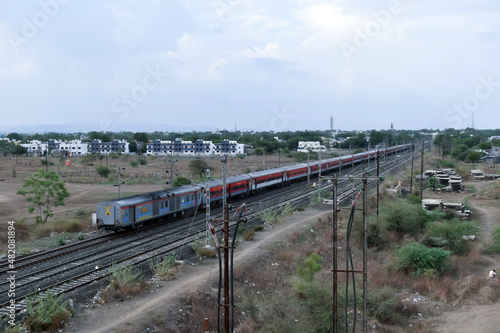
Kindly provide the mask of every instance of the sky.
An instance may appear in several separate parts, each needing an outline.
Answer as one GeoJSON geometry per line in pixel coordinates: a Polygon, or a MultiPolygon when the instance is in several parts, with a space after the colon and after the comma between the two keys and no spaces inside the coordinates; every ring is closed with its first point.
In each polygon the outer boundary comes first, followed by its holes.
{"type": "Polygon", "coordinates": [[[338,0],[140,0],[40,0],[0,1],[0,132],[22,125],[81,125],[82,130],[119,131],[140,124],[151,124],[157,130],[214,128],[263,131],[330,130],[332,116],[334,129],[380,130],[389,129],[392,123],[395,129],[424,129],[465,128],[473,125],[479,129],[500,128],[500,2],[493,0],[424,0],[420,1],[338,0]]]}

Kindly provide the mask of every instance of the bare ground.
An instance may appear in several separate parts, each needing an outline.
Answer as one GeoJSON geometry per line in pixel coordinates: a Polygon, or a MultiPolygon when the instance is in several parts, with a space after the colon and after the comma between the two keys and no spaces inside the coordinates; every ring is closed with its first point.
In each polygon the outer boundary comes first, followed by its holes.
{"type": "MultiPolygon", "coordinates": [[[[161,288],[157,291],[143,297],[120,303],[110,304],[91,309],[84,313],[78,315],[70,321],[70,325],[63,331],[76,333],[121,332],[137,332],[135,323],[153,313],[159,313],[166,308],[177,302],[180,297],[187,293],[208,285],[210,280],[219,274],[216,262],[209,266],[205,265],[189,266],[182,268],[180,274],[177,279],[163,283],[161,288]]],[[[236,249],[234,260],[235,265],[260,256],[261,253],[268,251],[268,247],[289,233],[300,228],[307,228],[308,224],[314,222],[319,218],[328,215],[332,211],[329,209],[324,211],[306,211],[295,214],[284,223],[272,228],[268,228],[263,232],[258,232],[255,240],[244,244],[236,249]]]]}

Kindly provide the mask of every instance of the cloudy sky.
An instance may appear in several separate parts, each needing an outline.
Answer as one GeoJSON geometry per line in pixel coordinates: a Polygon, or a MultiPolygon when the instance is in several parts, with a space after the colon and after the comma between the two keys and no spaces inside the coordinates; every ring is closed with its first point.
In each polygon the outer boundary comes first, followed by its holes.
{"type": "Polygon", "coordinates": [[[0,2],[0,132],[10,126],[52,124],[86,124],[84,130],[120,130],[131,124],[155,124],[160,131],[168,131],[174,127],[265,130],[281,131],[330,128],[330,117],[334,116],[334,129],[388,129],[392,122],[397,129],[446,128],[464,128],[471,125],[473,112],[475,128],[500,128],[500,3],[495,0],[424,0],[420,1],[338,0],[140,0],[39,0],[5,0],[0,2]]]}

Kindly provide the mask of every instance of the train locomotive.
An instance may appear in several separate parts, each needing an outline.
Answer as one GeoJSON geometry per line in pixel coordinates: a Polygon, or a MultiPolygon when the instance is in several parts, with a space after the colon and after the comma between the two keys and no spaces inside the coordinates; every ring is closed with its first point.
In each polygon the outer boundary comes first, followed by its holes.
{"type": "MultiPolygon", "coordinates": [[[[206,183],[200,183],[189,185],[185,185],[168,189],[110,200],[98,203],[96,209],[97,226],[99,230],[118,231],[127,228],[135,229],[143,226],[144,221],[160,218],[166,219],[192,212],[205,205],[205,196],[209,192],[211,203],[222,202],[223,186],[221,179],[209,181],[209,189],[206,189],[206,183]]],[[[356,165],[376,157],[377,151],[367,151],[356,154],[338,157],[306,163],[302,163],[229,177],[226,180],[226,194],[228,198],[248,195],[280,185],[288,184],[294,181],[302,180],[310,176],[336,171],[344,166],[356,165]]],[[[379,154],[396,154],[411,148],[410,144],[393,147],[378,151],[379,154]]]]}

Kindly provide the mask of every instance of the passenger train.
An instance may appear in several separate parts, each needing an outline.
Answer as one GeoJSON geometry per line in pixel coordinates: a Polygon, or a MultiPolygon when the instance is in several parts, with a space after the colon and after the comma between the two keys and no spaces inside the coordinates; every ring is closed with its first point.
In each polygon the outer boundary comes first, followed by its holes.
{"type": "MultiPolygon", "coordinates": [[[[136,228],[141,227],[145,221],[158,218],[168,218],[183,215],[205,206],[206,199],[205,195],[209,193],[211,203],[222,201],[223,189],[222,179],[209,181],[209,189],[206,191],[206,183],[199,183],[181,186],[168,189],[110,200],[98,203],[96,213],[98,230],[117,231],[127,228],[136,228]]],[[[377,156],[377,151],[372,150],[351,155],[304,163],[281,167],[229,177],[226,180],[226,194],[228,198],[247,195],[279,185],[283,185],[315,175],[336,171],[342,167],[360,164],[377,156]]],[[[396,154],[411,148],[411,144],[407,144],[379,150],[380,155],[396,154]]]]}

